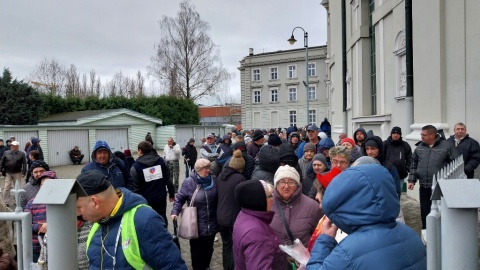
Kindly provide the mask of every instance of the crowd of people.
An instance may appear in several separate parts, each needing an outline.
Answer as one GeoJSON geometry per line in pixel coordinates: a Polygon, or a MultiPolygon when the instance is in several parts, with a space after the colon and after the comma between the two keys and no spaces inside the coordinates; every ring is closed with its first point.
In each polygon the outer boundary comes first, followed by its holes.
{"type": "MultiPolygon", "coordinates": [[[[137,147],[138,159],[134,160],[130,151],[113,153],[106,141],[96,141],[90,160],[76,179],[88,195],[77,199],[80,269],[130,269],[187,269],[186,264],[167,229],[168,219],[181,219],[184,206],[195,206],[197,210],[198,238],[189,239],[191,261],[193,270],[210,269],[217,232],[222,240],[222,260],[224,269],[290,269],[298,267],[309,269],[367,269],[371,268],[392,269],[426,269],[426,250],[418,235],[398,219],[401,214],[400,203],[403,182],[407,178],[409,190],[419,181],[422,227],[426,227],[425,218],[430,210],[432,177],[443,166],[462,154],[465,162],[465,173],[471,179],[480,162],[480,147],[477,141],[468,136],[465,124],[457,123],[454,129],[455,134],[447,139],[431,124],[422,128],[421,140],[413,152],[409,144],[402,139],[401,127],[393,127],[389,137],[384,140],[360,127],[350,137],[342,133],[334,143],[329,131],[311,124],[300,131],[294,126],[287,129],[255,130],[231,133],[220,136],[209,134],[204,138],[198,152],[193,138],[183,147],[177,144],[172,137],[168,139],[161,155],[156,152],[150,133],[137,147]],[[279,245],[291,246],[299,243],[311,253],[307,265],[302,265],[292,257],[280,249],[279,245]],[[185,178],[179,175],[181,156],[185,165],[185,178]],[[167,215],[167,201],[174,203],[171,212],[167,215]]],[[[30,164],[23,152],[18,150],[18,142],[13,140],[0,161],[0,169],[5,176],[5,200],[0,206],[6,209],[13,203],[9,194],[13,182],[30,173],[20,205],[33,216],[32,228],[35,260],[40,257],[41,239],[48,232],[44,205],[31,204],[44,181],[57,177],[44,160],[38,140],[33,140],[28,152],[30,164]]],[[[83,157],[77,146],[70,152],[73,164],[81,164],[83,157]]]]}

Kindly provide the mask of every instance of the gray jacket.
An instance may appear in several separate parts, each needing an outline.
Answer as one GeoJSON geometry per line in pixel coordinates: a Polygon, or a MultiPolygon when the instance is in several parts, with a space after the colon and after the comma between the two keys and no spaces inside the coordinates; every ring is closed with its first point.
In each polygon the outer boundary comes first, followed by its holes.
{"type": "Polygon", "coordinates": [[[413,154],[408,182],[415,184],[418,179],[421,186],[429,189],[432,185],[432,181],[433,175],[437,174],[437,172],[451,161],[459,156],[458,152],[453,145],[437,135],[436,141],[432,147],[430,147],[423,142],[418,145],[413,154]]]}

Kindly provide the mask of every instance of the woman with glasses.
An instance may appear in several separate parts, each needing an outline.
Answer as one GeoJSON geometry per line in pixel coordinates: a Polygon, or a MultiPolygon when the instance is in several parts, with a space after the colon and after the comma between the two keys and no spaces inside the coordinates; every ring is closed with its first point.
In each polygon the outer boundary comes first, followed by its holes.
{"type": "Polygon", "coordinates": [[[278,168],[274,177],[274,200],[272,209],[275,213],[271,226],[284,245],[292,245],[294,240],[298,238],[302,243],[306,247],[311,236],[319,220],[323,215],[323,211],[318,207],[318,203],[314,200],[303,194],[299,174],[295,168],[286,165],[278,168]]]}

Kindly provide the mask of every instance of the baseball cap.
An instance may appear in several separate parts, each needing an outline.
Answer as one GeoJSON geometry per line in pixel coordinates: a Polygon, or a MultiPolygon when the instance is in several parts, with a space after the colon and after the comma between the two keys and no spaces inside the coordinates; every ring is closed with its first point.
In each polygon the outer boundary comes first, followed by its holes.
{"type": "Polygon", "coordinates": [[[312,124],[307,127],[307,131],[318,131],[319,130],[317,126],[314,124],[312,124]]]}
{"type": "Polygon", "coordinates": [[[81,186],[84,190],[88,197],[89,196],[94,195],[100,193],[104,191],[111,186],[110,181],[109,183],[108,177],[101,172],[97,170],[92,170],[81,173],[76,180],[81,186]]]}

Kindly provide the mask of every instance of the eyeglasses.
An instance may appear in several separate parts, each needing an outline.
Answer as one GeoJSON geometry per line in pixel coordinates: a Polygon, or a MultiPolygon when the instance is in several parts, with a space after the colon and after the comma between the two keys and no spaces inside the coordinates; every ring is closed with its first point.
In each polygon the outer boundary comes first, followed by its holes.
{"type": "Polygon", "coordinates": [[[287,185],[291,187],[292,187],[294,186],[298,184],[294,181],[280,181],[279,180],[278,185],[283,186],[287,185]]]}
{"type": "Polygon", "coordinates": [[[347,161],[341,160],[343,161],[339,160],[333,159],[331,161],[332,165],[341,165],[343,166],[347,164],[347,161]]]}

